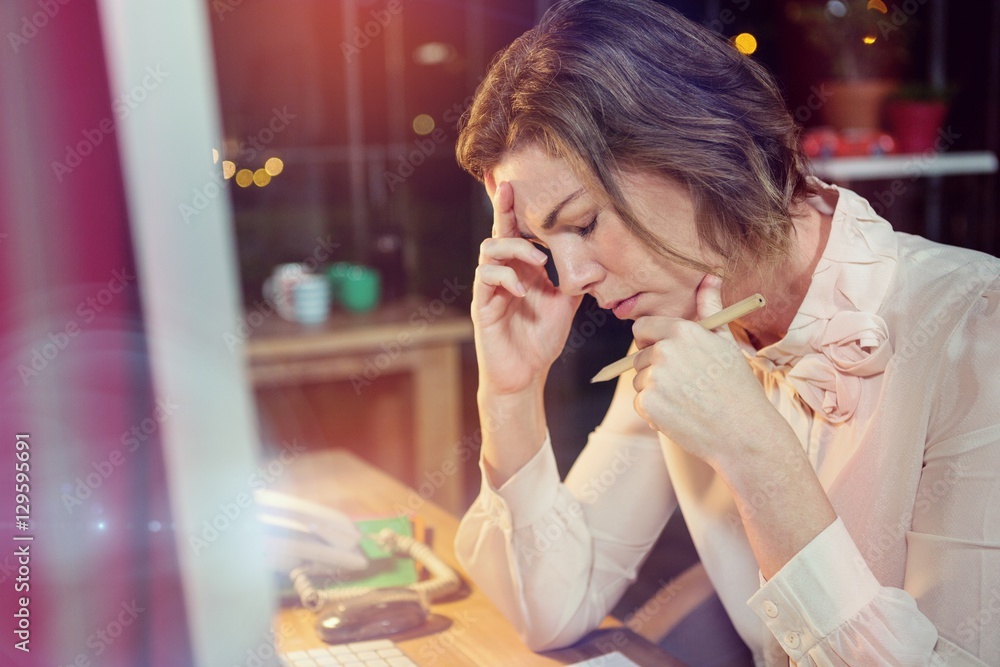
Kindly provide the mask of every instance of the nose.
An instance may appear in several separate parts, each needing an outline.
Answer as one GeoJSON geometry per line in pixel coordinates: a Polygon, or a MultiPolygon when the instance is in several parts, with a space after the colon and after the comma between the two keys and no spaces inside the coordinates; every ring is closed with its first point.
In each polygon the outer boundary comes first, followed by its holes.
{"type": "Polygon", "coordinates": [[[558,275],[558,288],[565,294],[573,296],[588,293],[603,277],[603,269],[599,263],[585,253],[578,252],[574,249],[557,249],[552,250],[552,255],[558,275]]]}

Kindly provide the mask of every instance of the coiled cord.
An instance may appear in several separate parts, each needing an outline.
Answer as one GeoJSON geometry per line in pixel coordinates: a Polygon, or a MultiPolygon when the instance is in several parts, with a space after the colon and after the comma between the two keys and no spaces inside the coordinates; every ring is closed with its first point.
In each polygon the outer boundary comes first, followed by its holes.
{"type": "MultiPolygon", "coordinates": [[[[371,538],[382,548],[397,555],[407,556],[422,564],[432,576],[428,579],[411,585],[407,587],[421,594],[430,602],[443,598],[456,592],[461,586],[461,577],[426,544],[417,541],[411,537],[398,534],[387,528],[385,528],[371,538]]],[[[311,576],[309,565],[303,565],[292,570],[289,575],[295,590],[304,606],[312,611],[318,611],[330,603],[346,600],[373,591],[373,587],[350,587],[338,589],[329,589],[316,585],[311,576]]]]}

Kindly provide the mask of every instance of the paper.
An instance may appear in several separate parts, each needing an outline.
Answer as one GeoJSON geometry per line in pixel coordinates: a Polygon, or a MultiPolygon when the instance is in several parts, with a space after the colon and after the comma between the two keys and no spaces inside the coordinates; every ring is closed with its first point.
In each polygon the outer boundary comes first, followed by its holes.
{"type": "Polygon", "coordinates": [[[586,660],[586,661],[575,663],[567,667],[641,667],[616,650],[615,652],[586,660]]]}

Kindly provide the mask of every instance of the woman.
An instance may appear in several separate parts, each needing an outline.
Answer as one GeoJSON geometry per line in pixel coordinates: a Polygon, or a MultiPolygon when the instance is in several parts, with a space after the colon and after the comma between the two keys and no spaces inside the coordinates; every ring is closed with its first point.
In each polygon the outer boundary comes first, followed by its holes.
{"type": "Polygon", "coordinates": [[[675,507],[682,510],[703,564],[732,622],[759,664],[867,665],[1000,664],[1000,384],[991,363],[1000,355],[1000,261],[893,231],[857,194],[808,178],[795,126],[770,75],[717,36],[650,0],[571,0],[559,4],[496,59],[464,121],[457,149],[460,163],[485,184],[495,210],[493,236],[482,243],[472,308],[480,376],[479,409],[493,424],[482,440],[482,491],[463,521],[455,544],[464,567],[537,651],[570,644],[600,623],[623,593],[675,507]],[[543,389],[548,369],[563,349],[574,312],[587,292],[620,318],[635,319],[636,368],[620,378],[611,407],[567,477],[560,484],[545,423],[543,389]],[[693,323],[756,291],[766,295],[768,307],[712,333],[693,323]],[[546,277],[546,257],[531,242],[548,247],[560,280],[557,288],[546,277]]]}

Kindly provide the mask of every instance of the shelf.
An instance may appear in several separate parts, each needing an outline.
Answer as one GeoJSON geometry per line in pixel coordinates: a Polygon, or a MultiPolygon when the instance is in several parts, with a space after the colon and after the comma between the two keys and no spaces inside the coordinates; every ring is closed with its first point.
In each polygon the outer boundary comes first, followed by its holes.
{"type": "Polygon", "coordinates": [[[813,160],[812,164],[816,175],[822,179],[830,181],[852,181],[903,178],[915,178],[947,175],[995,173],[998,168],[997,156],[989,151],[890,155],[867,157],[834,158],[813,160]]]}

